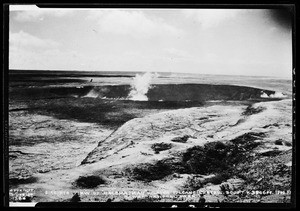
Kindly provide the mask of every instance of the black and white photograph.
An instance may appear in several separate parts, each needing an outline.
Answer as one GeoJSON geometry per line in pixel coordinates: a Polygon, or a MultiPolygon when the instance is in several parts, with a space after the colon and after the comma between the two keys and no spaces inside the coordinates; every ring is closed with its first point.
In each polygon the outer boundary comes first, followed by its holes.
{"type": "Polygon", "coordinates": [[[8,184],[10,205],[31,204],[42,202],[99,203],[167,203],[175,207],[188,203],[188,207],[208,207],[212,204],[289,204],[292,200],[294,156],[293,131],[293,75],[295,71],[293,51],[294,5],[284,5],[273,7],[250,7],[141,8],[110,8],[106,7],[84,8],[55,8],[26,4],[11,4],[9,8],[8,33],[8,138],[8,184]]]}

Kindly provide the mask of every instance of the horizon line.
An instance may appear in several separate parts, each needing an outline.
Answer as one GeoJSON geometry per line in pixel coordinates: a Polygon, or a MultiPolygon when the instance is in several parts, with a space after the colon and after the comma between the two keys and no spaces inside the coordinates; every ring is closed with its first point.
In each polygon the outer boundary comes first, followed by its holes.
{"type": "Polygon", "coordinates": [[[123,70],[81,70],[60,69],[24,69],[8,68],[8,71],[50,71],[61,71],[85,72],[100,72],[98,73],[105,72],[128,72],[126,73],[133,72],[141,72],[148,73],[146,72],[159,73],[167,73],[188,74],[207,75],[216,75],[223,76],[221,75],[228,76],[236,76],[261,77],[280,78],[288,79],[292,80],[293,76],[292,74],[289,76],[280,76],[262,75],[252,75],[234,74],[227,74],[221,73],[223,74],[206,73],[188,72],[182,72],[164,71],[146,71],[141,70],[139,71],[135,70],[131,71],[123,70]]]}

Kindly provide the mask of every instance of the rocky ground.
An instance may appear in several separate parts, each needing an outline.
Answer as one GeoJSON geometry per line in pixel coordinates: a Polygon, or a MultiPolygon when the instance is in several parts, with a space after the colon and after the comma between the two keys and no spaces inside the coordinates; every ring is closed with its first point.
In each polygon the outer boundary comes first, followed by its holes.
{"type": "Polygon", "coordinates": [[[105,201],[110,198],[114,201],[198,201],[200,192],[204,193],[207,202],[225,201],[230,202],[249,202],[253,201],[268,202],[285,202],[290,200],[292,149],[292,102],[289,98],[285,100],[255,103],[251,106],[240,104],[234,106],[223,104],[174,110],[150,114],[140,118],[134,118],[115,130],[105,128],[98,124],[59,119],[50,116],[30,113],[25,110],[16,110],[9,113],[10,121],[10,180],[11,188],[34,189],[33,201],[70,201],[74,193],[79,193],[81,201],[105,201]]]}

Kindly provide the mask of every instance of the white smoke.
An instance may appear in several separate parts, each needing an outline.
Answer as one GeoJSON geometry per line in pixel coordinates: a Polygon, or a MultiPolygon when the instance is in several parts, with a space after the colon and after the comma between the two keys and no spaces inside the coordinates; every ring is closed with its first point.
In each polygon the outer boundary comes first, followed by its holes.
{"type": "Polygon", "coordinates": [[[265,93],[263,91],[260,97],[263,98],[269,98],[269,96],[265,93]]]}
{"type": "Polygon", "coordinates": [[[91,91],[84,96],[82,97],[93,98],[98,98],[99,97],[99,93],[98,93],[94,90],[92,89],[91,91]]]}
{"type": "Polygon", "coordinates": [[[136,74],[136,75],[133,79],[132,83],[131,84],[131,90],[128,97],[130,100],[139,101],[147,101],[148,99],[148,97],[146,95],[148,91],[151,87],[151,82],[154,78],[158,77],[158,74],[156,73],[152,73],[148,72],[142,75],[140,74],[136,74]]]}
{"type": "Polygon", "coordinates": [[[275,92],[274,94],[268,95],[265,93],[263,91],[261,97],[264,98],[284,98],[288,97],[281,92],[275,92]]]}

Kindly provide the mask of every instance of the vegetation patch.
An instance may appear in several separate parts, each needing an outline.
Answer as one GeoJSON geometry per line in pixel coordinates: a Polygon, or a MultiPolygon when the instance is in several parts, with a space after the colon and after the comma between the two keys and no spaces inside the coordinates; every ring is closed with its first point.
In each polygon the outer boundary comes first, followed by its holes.
{"type": "Polygon", "coordinates": [[[188,177],[188,178],[184,185],[184,190],[189,191],[194,191],[199,189],[203,187],[204,184],[203,183],[202,179],[198,177],[192,176],[193,177],[188,177]]]}
{"type": "Polygon", "coordinates": [[[147,182],[155,180],[159,180],[172,173],[172,170],[170,166],[163,161],[159,161],[153,164],[144,164],[137,167],[133,168],[132,172],[134,179],[145,181],[147,182]]]}
{"type": "MultiPolygon", "coordinates": [[[[254,140],[253,136],[263,136],[263,134],[251,134],[249,133],[239,137],[226,143],[220,142],[211,142],[207,143],[203,146],[197,146],[187,149],[187,151],[177,158],[161,160],[153,164],[144,164],[134,168],[131,173],[134,175],[134,179],[148,181],[159,180],[170,174],[175,173],[200,174],[204,175],[213,174],[217,174],[214,177],[201,181],[197,179],[193,178],[187,181],[186,187],[190,184],[192,189],[208,183],[219,184],[228,179],[234,174],[235,165],[246,160],[249,160],[250,155],[249,151],[250,151],[259,145],[259,143],[252,141],[254,140]]],[[[164,149],[169,147],[169,145],[163,145],[153,145],[162,147],[164,149]]]]}
{"type": "Polygon", "coordinates": [[[292,146],[292,143],[285,141],[284,144],[285,142],[285,146],[292,146]]]}
{"type": "Polygon", "coordinates": [[[274,145],[279,145],[292,146],[292,144],[291,143],[281,139],[277,139],[274,143],[276,144],[274,145]]]}
{"type": "Polygon", "coordinates": [[[188,135],[185,135],[181,137],[176,137],[171,140],[171,141],[176,142],[182,143],[186,143],[189,137],[188,135]]]}
{"type": "Polygon", "coordinates": [[[247,188],[253,190],[259,190],[263,191],[267,190],[272,191],[286,191],[291,190],[291,175],[292,169],[282,163],[281,159],[277,157],[261,157],[258,162],[253,163],[249,161],[250,162],[241,163],[236,169],[237,175],[245,180],[247,185],[247,188]]]}
{"type": "Polygon", "coordinates": [[[223,196],[224,195],[226,198],[230,192],[230,188],[228,184],[221,184],[220,186],[220,190],[223,196]]]}
{"type": "Polygon", "coordinates": [[[197,146],[190,148],[183,154],[182,161],[185,168],[186,173],[201,174],[208,174],[218,172],[226,169],[227,167],[224,158],[225,157],[227,152],[226,145],[220,142],[210,142],[212,143],[205,144],[204,147],[200,146],[197,146]],[[221,146],[226,148],[222,149],[221,146]]]}
{"type": "Polygon", "coordinates": [[[264,108],[260,106],[259,106],[256,108],[255,108],[251,105],[249,105],[242,114],[247,116],[259,113],[263,111],[264,110],[266,109],[264,108]]]}
{"type": "Polygon", "coordinates": [[[93,176],[81,176],[75,181],[75,185],[81,188],[94,188],[101,184],[105,184],[107,182],[102,178],[103,177],[97,176],[91,175],[93,176]]]}
{"type": "Polygon", "coordinates": [[[235,138],[230,141],[231,142],[236,146],[242,148],[240,149],[245,151],[247,150],[251,150],[261,144],[259,143],[254,141],[260,139],[261,139],[265,137],[265,134],[261,132],[260,133],[250,132],[249,132],[235,138]]]}
{"type": "Polygon", "coordinates": [[[151,146],[151,147],[155,152],[157,154],[161,151],[167,150],[172,148],[172,144],[165,143],[161,142],[163,143],[156,143],[151,146]]]}
{"type": "Polygon", "coordinates": [[[284,145],[284,140],[281,139],[277,139],[274,143],[276,144],[274,145],[284,145]]]}
{"type": "Polygon", "coordinates": [[[249,152],[261,144],[253,141],[258,137],[262,137],[265,135],[262,133],[247,133],[243,135],[236,138],[225,143],[217,141],[218,142],[211,142],[207,143],[203,146],[197,146],[190,148],[183,154],[182,159],[183,173],[201,174],[205,175],[210,174],[216,174],[216,176],[207,179],[203,181],[203,184],[210,183],[215,184],[219,184],[228,179],[234,174],[234,170],[236,165],[247,160],[251,160],[251,156],[249,152]]]}
{"type": "MultiPolygon", "coordinates": [[[[188,149],[178,157],[175,157],[158,161],[153,164],[143,164],[133,168],[130,172],[134,179],[145,181],[159,180],[173,173],[194,174],[199,174],[204,175],[215,174],[215,176],[207,179],[202,180],[198,178],[191,178],[187,180],[185,188],[197,189],[208,183],[216,184],[220,184],[230,178],[235,174],[235,166],[238,164],[252,159],[251,151],[261,143],[255,142],[256,139],[266,136],[262,133],[248,133],[226,142],[221,142],[219,141],[206,143],[204,146],[195,146],[188,149]]],[[[152,144],[152,149],[158,151],[169,149],[171,146],[165,143],[152,144]]],[[[187,138],[189,136],[182,136],[187,138]]]]}

